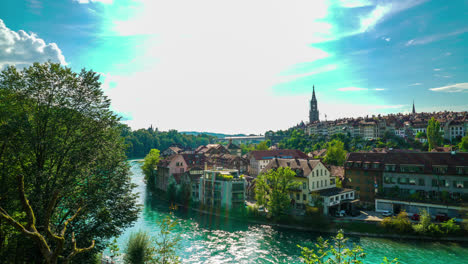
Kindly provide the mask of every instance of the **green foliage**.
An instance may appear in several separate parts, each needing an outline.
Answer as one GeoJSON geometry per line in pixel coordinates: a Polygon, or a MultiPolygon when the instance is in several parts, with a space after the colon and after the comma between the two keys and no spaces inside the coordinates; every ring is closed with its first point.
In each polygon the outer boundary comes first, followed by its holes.
{"type": "Polygon", "coordinates": [[[176,253],[176,249],[181,239],[180,235],[173,235],[174,232],[179,222],[175,220],[170,216],[166,216],[166,217],[158,221],[161,230],[159,235],[155,241],[156,246],[155,248],[153,260],[156,263],[167,264],[171,264],[180,263],[180,259],[176,253]]]}
{"type": "Polygon", "coordinates": [[[132,233],[127,243],[126,252],[124,259],[124,263],[133,264],[145,264],[149,263],[168,264],[173,264],[180,263],[180,259],[176,253],[176,249],[181,239],[179,235],[174,235],[176,227],[180,223],[173,219],[171,214],[157,221],[160,229],[160,233],[156,238],[152,238],[148,233],[140,231],[136,233],[132,233]]]}
{"type": "Polygon", "coordinates": [[[241,150],[241,154],[243,155],[248,153],[254,150],[255,150],[255,146],[252,144],[247,145],[245,144],[241,144],[240,146],[241,150]]]}
{"type": "MultiPolygon", "coordinates": [[[[130,180],[129,169],[124,152],[125,146],[120,136],[119,119],[110,109],[110,101],[100,88],[99,75],[92,71],[82,70],[79,74],[58,64],[48,62],[41,64],[37,63],[20,71],[13,67],[8,67],[0,73],[0,168],[0,207],[9,215],[20,224],[37,227],[38,231],[33,233],[19,231],[21,225],[15,225],[16,231],[10,238],[8,244],[2,244],[4,236],[0,236],[2,252],[14,252],[21,248],[26,253],[4,262],[14,262],[29,263],[47,259],[52,263],[60,257],[67,256],[74,252],[79,254],[73,257],[73,261],[80,262],[84,251],[91,255],[103,250],[107,245],[109,239],[118,235],[138,217],[139,209],[136,204],[136,195],[132,193],[133,185],[130,180]],[[89,247],[95,239],[95,245],[88,250],[80,251],[73,251],[72,236],[74,232],[78,247],[89,247]],[[18,190],[16,175],[23,176],[24,192],[18,190]],[[18,199],[23,193],[31,206],[23,206],[18,199]],[[27,217],[17,217],[19,212],[29,212],[27,217]],[[56,237],[50,235],[47,230],[48,226],[56,237]],[[70,224],[64,229],[67,218],[70,224]],[[75,218],[69,219],[75,214],[75,218]]],[[[0,231],[8,224],[2,220],[0,231]]]]}
{"type": "Polygon", "coordinates": [[[269,148],[267,141],[263,141],[259,143],[258,143],[255,148],[255,150],[268,150],[269,148]]]}
{"type": "Polygon", "coordinates": [[[152,239],[147,233],[142,231],[139,231],[133,234],[132,232],[126,245],[125,254],[123,259],[125,264],[141,264],[152,263],[154,252],[154,248],[152,245],[152,239]]]}
{"type": "Polygon", "coordinates": [[[387,217],[382,220],[381,225],[390,230],[395,231],[399,233],[407,233],[412,232],[413,228],[406,212],[405,211],[401,211],[397,216],[391,217],[387,217]]]}
{"type": "Polygon", "coordinates": [[[455,234],[461,230],[459,229],[461,229],[459,225],[455,223],[455,221],[453,218],[449,220],[440,224],[442,232],[446,234],[455,234]]]}
{"type": "Polygon", "coordinates": [[[434,119],[434,117],[433,117],[429,120],[427,130],[427,136],[429,147],[428,151],[430,151],[436,147],[440,146],[442,144],[443,140],[442,134],[440,131],[440,126],[439,122],[434,119]]]}
{"type": "MultiPolygon", "coordinates": [[[[297,245],[301,250],[301,259],[304,263],[311,264],[350,264],[348,263],[363,264],[362,260],[366,257],[367,253],[365,253],[363,248],[353,243],[353,247],[349,248],[346,246],[348,239],[344,237],[343,230],[339,230],[337,235],[332,238],[333,242],[332,244],[320,237],[317,239],[317,243],[315,243],[315,249],[311,249],[297,245]]],[[[398,264],[399,262],[396,258],[390,261],[384,256],[382,264],[398,264]]]]}
{"type": "Polygon", "coordinates": [[[461,141],[458,145],[459,150],[462,151],[468,152],[468,135],[466,136],[464,136],[461,140],[461,141]]]}
{"type": "Polygon", "coordinates": [[[431,217],[427,210],[424,209],[420,211],[420,219],[419,223],[413,226],[413,228],[415,231],[415,232],[423,234],[429,231],[429,227],[431,224],[431,217]]]}
{"type": "Polygon", "coordinates": [[[339,166],[343,166],[346,158],[346,152],[344,149],[344,144],[343,142],[336,139],[335,139],[328,143],[327,149],[327,153],[324,160],[327,164],[335,165],[339,166]]]}
{"type": "Polygon", "coordinates": [[[144,159],[144,162],[142,166],[142,169],[144,173],[145,180],[150,186],[154,186],[156,175],[155,170],[156,170],[160,160],[160,151],[157,149],[151,149],[144,159]]]}
{"type": "Polygon", "coordinates": [[[264,174],[260,174],[257,178],[255,188],[255,195],[257,202],[257,204],[265,206],[272,216],[278,216],[285,213],[290,206],[291,201],[289,195],[290,190],[299,187],[301,183],[294,180],[296,173],[289,168],[281,167],[275,170],[271,170],[264,174]]]}
{"type": "Polygon", "coordinates": [[[119,252],[120,250],[117,243],[116,238],[115,237],[109,246],[108,245],[111,255],[112,256],[110,256],[112,260],[116,260],[114,259],[121,255],[119,252]]]}
{"type": "Polygon", "coordinates": [[[202,145],[206,145],[213,142],[217,137],[206,134],[200,134],[196,135],[179,133],[177,130],[159,131],[151,127],[147,129],[140,129],[133,131],[126,124],[120,124],[120,130],[121,136],[125,138],[126,152],[127,157],[132,158],[139,158],[143,157],[149,153],[151,149],[158,149],[163,151],[174,145],[178,145],[184,148],[189,148],[194,149],[202,145]]]}

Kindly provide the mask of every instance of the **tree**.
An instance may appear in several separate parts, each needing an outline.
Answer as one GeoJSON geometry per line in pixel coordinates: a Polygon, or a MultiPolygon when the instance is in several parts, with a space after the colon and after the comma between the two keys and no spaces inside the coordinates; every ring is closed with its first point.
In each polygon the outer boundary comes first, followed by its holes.
{"type": "MultiPolygon", "coordinates": [[[[315,247],[317,249],[311,249],[297,245],[302,251],[300,257],[303,262],[309,264],[323,264],[327,263],[340,264],[357,263],[355,264],[363,263],[362,260],[366,257],[367,253],[365,253],[363,248],[359,246],[354,243],[352,248],[348,248],[346,245],[348,238],[345,238],[344,235],[343,230],[339,230],[337,235],[332,238],[334,244],[330,244],[327,239],[326,241],[321,237],[318,238],[315,247]]],[[[398,264],[399,262],[396,258],[391,261],[390,262],[385,256],[382,263],[389,264],[398,264]]]]}
{"type": "Polygon", "coordinates": [[[256,150],[268,150],[269,148],[267,141],[263,141],[259,143],[258,143],[255,149],[256,150]]]}
{"type": "Polygon", "coordinates": [[[336,166],[341,166],[343,165],[346,158],[346,152],[344,149],[344,143],[340,141],[335,139],[328,143],[327,152],[327,153],[324,160],[327,164],[338,165],[336,166]]]}
{"type": "Polygon", "coordinates": [[[460,143],[459,143],[458,147],[460,151],[464,151],[468,152],[468,135],[462,138],[460,143]]]}
{"type": "Polygon", "coordinates": [[[430,151],[436,147],[440,146],[443,142],[443,139],[442,134],[440,130],[440,126],[439,122],[434,119],[434,117],[433,117],[429,120],[427,130],[427,136],[429,147],[428,151],[430,151]]]}
{"type": "Polygon", "coordinates": [[[154,186],[156,177],[155,174],[155,170],[156,170],[160,160],[160,151],[157,149],[151,149],[144,159],[144,164],[143,162],[142,169],[143,171],[145,176],[145,180],[150,186],[154,186]]]}
{"type": "Polygon", "coordinates": [[[65,263],[86,253],[101,251],[106,247],[108,239],[118,235],[138,217],[139,209],[136,205],[136,195],[132,193],[133,186],[130,181],[129,169],[124,152],[124,142],[120,139],[119,118],[109,110],[110,102],[104,95],[100,88],[99,77],[95,72],[83,70],[78,74],[65,67],[50,62],[42,64],[36,63],[20,72],[13,67],[8,67],[0,73],[0,159],[0,184],[1,188],[0,207],[1,230],[7,224],[15,228],[14,234],[15,240],[8,240],[3,246],[14,252],[20,249],[23,253],[19,258],[20,262],[33,262],[42,260],[47,263],[57,263],[59,257],[65,263]]]}
{"type": "Polygon", "coordinates": [[[255,192],[257,203],[262,206],[265,206],[272,216],[278,216],[285,213],[290,205],[290,199],[289,192],[293,189],[298,188],[301,183],[294,180],[296,173],[287,167],[280,167],[275,170],[273,169],[264,174],[260,174],[257,178],[255,184],[255,192]]]}

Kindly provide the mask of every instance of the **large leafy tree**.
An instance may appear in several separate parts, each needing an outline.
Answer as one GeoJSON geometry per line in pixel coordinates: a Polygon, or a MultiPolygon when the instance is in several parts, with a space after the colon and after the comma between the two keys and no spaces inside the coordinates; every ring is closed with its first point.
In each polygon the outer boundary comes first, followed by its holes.
{"type": "Polygon", "coordinates": [[[118,235],[137,218],[139,209],[136,204],[136,195],[132,193],[133,186],[130,181],[129,169],[124,152],[124,144],[120,136],[119,121],[115,114],[109,110],[110,102],[104,95],[100,88],[99,75],[92,71],[83,70],[79,73],[55,63],[48,62],[43,64],[37,63],[19,72],[15,67],[8,67],[0,73],[0,162],[1,169],[0,174],[0,211],[1,229],[7,234],[1,238],[5,251],[0,251],[0,261],[11,262],[9,251],[21,255],[21,262],[36,262],[57,263],[61,258],[63,262],[68,262],[79,253],[104,250],[109,238],[118,235]]]}
{"type": "Polygon", "coordinates": [[[432,117],[429,121],[428,123],[427,132],[427,138],[429,146],[429,151],[430,151],[436,147],[440,146],[442,144],[443,140],[442,134],[440,130],[440,126],[439,122],[432,117]]]}
{"type": "Polygon", "coordinates": [[[343,165],[346,158],[346,152],[344,148],[344,143],[336,139],[335,139],[328,143],[327,152],[327,153],[324,160],[326,163],[334,165],[341,166],[343,165]]]}
{"type": "Polygon", "coordinates": [[[266,173],[258,176],[255,182],[255,192],[257,203],[258,205],[265,206],[272,216],[278,216],[285,213],[290,206],[291,199],[289,194],[292,189],[298,188],[301,183],[294,180],[296,173],[287,167],[281,167],[279,168],[270,170],[266,173]]]}

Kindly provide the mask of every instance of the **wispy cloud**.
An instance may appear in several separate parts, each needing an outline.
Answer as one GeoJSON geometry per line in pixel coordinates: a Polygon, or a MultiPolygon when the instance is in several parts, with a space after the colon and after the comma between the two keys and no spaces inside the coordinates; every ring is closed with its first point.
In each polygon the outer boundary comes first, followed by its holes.
{"type": "Polygon", "coordinates": [[[468,83],[456,83],[458,84],[454,84],[440,87],[432,88],[429,89],[429,90],[437,92],[447,92],[451,93],[456,92],[463,92],[467,91],[468,93],[468,83]]]}
{"type": "Polygon", "coordinates": [[[374,26],[388,18],[400,12],[421,4],[428,0],[408,0],[406,1],[397,1],[389,3],[390,2],[380,3],[382,2],[373,1],[374,9],[366,16],[361,17],[360,24],[361,26],[359,32],[365,32],[373,28],[374,26]]]}
{"type": "Polygon", "coordinates": [[[408,85],[409,86],[418,86],[423,84],[421,83],[415,83],[408,85]]]}
{"type": "Polygon", "coordinates": [[[441,69],[439,68],[435,68],[432,70],[437,71],[441,71],[441,69]]]}
{"type": "MultiPolygon", "coordinates": [[[[420,45],[428,44],[437,41],[450,37],[462,34],[468,32],[468,27],[451,32],[447,33],[436,34],[420,38],[412,39],[408,41],[405,45],[407,46],[420,45]]],[[[446,53],[447,56],[451,55],[451,53],[446,53]]]]}

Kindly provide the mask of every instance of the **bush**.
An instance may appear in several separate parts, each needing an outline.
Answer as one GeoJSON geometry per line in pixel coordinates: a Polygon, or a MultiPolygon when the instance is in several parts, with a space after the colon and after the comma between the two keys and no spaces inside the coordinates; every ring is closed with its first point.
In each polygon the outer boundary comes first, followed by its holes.
{"type": "Polygon", "coordinates": [[[153,253],[155,248],[150,244],[152,244],[152,240],[150,236],[146,233],[141,231],[136,232],[138,233],[132,233],[130,236],[126,246],[126,253],[124,257],[124,263],[129,264],[143,264],[149,262],[152,258],[153,253]]]}
{"type": "Polygon", "coordinates": [[[384,226],[387,229],[398,232],[399,233],[408,233],[414,230],[413,229],[413,228],[406,212],[402,211],[395,217],[390,217],[384,218],[380,225],[384,226]]]}
{"type": "Polygon", "coordinates": [[[453,218],[445,222],[440,224],[441,228],[442,231],[446,234],[454,234],[460,231],[460,226],[456,224],[453,218]]]}

